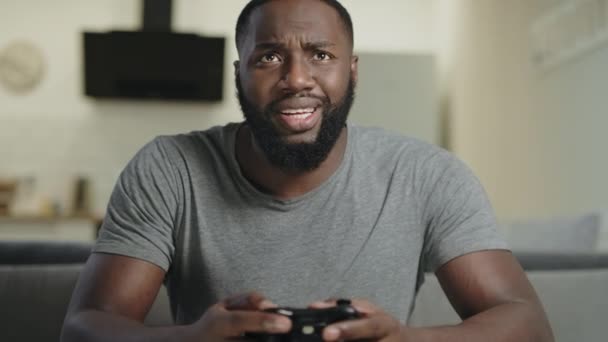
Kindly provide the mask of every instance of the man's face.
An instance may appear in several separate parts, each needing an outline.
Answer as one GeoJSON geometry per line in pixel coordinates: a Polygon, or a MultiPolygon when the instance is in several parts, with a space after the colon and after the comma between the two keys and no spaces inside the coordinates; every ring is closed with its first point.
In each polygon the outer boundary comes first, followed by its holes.
{"type": "Polygon", "coordinates": [[[353,100],[357,61],[352,55],[352,45],[342,20],[335,9],[321,1],[299,0],[269,1],[255,10],[250,19],[248,30],[239,49],[240,61],[236,65],[236,80],[239,100],[247,122],[259,146],[273,164],[287,170],[310,170],[316,168],[326,157],[342,131],[353,100]]]}

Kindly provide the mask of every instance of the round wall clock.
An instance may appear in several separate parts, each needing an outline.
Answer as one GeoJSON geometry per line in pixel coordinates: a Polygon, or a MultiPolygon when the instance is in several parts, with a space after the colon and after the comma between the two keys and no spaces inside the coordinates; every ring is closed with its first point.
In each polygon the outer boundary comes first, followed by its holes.
{"type": "Polygon", "coordinates": [[[9,90],[15,93],[25,93],[30,91],[36,87],[42,79],[44,72],[44,58],[40,49],[33,44],[25,41],[16,41],[3,48],[0,52],[0,83],[9,90]]]}

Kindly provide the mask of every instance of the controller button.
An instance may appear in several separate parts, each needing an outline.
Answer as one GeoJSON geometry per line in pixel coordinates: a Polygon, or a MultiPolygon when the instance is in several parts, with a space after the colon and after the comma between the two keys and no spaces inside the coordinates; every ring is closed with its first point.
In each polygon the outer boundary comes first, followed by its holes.
{"type": "Polygon", "coordinates": [[[278,313],[286,316],[291,316],[294,314],[292,313],[294,312],[283,309],[280,309],[276,312],[278,313]]]}
{"type": "Polygon", "coordinates": [[[302,333],[305,335],[309,335],[314,334],[315,329],[314,326],[307,325],[302,327],[302,333]]]}

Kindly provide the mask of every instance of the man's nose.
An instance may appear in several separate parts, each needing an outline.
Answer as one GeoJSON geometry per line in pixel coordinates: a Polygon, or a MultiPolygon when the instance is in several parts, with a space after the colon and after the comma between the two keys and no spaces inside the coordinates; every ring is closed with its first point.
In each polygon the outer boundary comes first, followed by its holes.
{"type": "Polygon", "coordinates": [[[284,64],[284,68],[282,78],[282,88],[285,92],[296,93],[313,89],[315,85],[312,68],[307,61],[297,58],[293,58],[288,61],[289,62],[284,64]]]}

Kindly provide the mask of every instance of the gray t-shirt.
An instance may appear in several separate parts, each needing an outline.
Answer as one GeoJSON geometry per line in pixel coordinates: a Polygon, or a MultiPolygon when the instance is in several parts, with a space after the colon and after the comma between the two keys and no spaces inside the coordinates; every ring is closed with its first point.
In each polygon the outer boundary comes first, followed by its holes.
{"type": "Polygon", "coordinates": [[[209,306],[228,296],[253,290],[259,291],[279,305],[302,307],[314,301],[329,298],[366,298],[406,323],[413,306],[416,292],[423,280],[424,271],[433,271],[453,258],[475,251],[507,248],[497,231],[493,211],[480,184],[465,165],[449,153],[432,145],[377,129],[349,126],[345,157],[336,172],[317,188],[297,198],[280,200],[259,191],[242,175],[235,157],[235,138],[239,124],[229,125],[181,135],[159,137],[148,144],[130,161],[117,182],[94,251],[130,256],[156,264],[167,271],[165,282],[176,323],[189,323],[199,318],[209,306]]]}

